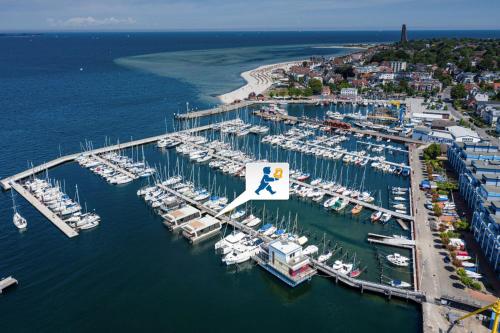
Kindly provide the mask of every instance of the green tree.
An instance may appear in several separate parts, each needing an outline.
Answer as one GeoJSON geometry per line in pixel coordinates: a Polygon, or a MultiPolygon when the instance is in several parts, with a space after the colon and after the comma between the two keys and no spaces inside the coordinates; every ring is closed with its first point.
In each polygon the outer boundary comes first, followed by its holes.
{"type": "Polygon", "coordinates": [[[424,149],[423,156],[426,161],[436,160],[439,155],[440,157],[441,151],[440,144],[434,143],[427,147],[428,148],[424,149]]]}
{"type": "Polygon", "coordinates": [[[433,209],[435,216],[440,217],[442,214],[442,210],[440,206],[436,203],[433,205],[433,209]]]}
{"type": "Polygon", "coordinates": [[[313,78],[309,80],[308,85],[310,89],[311,89],[313,94],[317,95],[321,93],[322,91],[323,85],[320,79],[314,78],[313,78]]]}
{"type": "Polygon", "coordinates": [[[459,230],[468,230],[469,226],[469,225],[468,221],[464,218],[463,219],[459,219],[455,224],[455,228],[459,230]]]}
{"type": "Polygon", "coordinates": [[[467,95],[467,93],[463,84],[457,84],[456,86],[452,87],[451,92],[451,97],[454,99],[464,99],[467,95]]]}

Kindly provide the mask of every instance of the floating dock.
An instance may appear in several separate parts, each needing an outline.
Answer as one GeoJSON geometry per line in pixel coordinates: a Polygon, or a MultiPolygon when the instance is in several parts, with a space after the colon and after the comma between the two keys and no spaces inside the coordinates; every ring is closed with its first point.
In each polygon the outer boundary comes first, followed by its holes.
{"type": "Polygon", "coordinates": [[[13,189],[18,193],[53,224],[55,226],[68,237],[70,238],[74,237],[78,235],[78,233],[61,219],[57,214],[53,212],[33,195],[29,191],[19,184],[15,182],[10,183],[12,189],[13,189]]]}
{"type": "Polygon", "coordinates": [[[0,280],[0,294],[2,294],[4,290],[13,285],[18,285],[18,281],[14,278],[11,276],[7,277],[0,280]]]}
{"type": "Polygon", "coordinates": [[[408,224],[406,222],[401,219],[396,219],[397,223],[399,224],[402,229],[406,231],[409,230],[408,224]]]}
{"type": "Polygon", "coordinates": [[[92,158],[111,168],[119,173],[128,177],[132,179],[137,179],[138,177],[134,174],[123,168],[113,163],[112,163],[106,159],[99,156],[95,154],[96,155],[92,155],[92,158]]]}
{"type": "Polygon", "coordinates": [[[368,242],[373,243],[391,246],[409,249],[413,249],[415,246],[415,242],[414,240],[397,237],[377,234],[372,233],[368,233],[368,239],[367,237],[368,242]]]}
{"type": "Polygon", "coordinates": [[[316,269],[329,276],[330,277],[334,278],[336,283],[340,282],[350,287],[359,289],[361,293],[368,291],[386,296],[390,299],[392,296],[420,303],[425,302],[425,295],[419,291],[396,288],[391,286],[350,277],[346,275],[340,274],[329,266],[314,259],[310,259],[316,269]]]}

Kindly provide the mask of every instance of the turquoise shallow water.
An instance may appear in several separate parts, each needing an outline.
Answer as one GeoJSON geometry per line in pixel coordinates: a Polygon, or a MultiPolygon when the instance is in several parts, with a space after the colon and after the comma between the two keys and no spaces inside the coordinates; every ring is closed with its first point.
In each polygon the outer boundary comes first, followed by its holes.
{"type": "MultiPolygon", "coordinates": [[[[168,232],[157,218],[134,193],[141,185],[138,181],[125,186],[110,186],[101,179],[75,164],[68,164],[50,171],[50,176],[64,181],[68,194],[73,195],[74,184],[78,184],[81,200],[102,216],[102,224],[97,228],[69,240],[22,200],[18,200],[20,212],[29,220],[27,233],[19,233],[11,223],[10,193],[0,193],[0,275],[14,275],[20,282],[20,286],[0,297],[1,332],[21,332],[154,331],[190,332],[277,331],[359,332],[369,330],[378,332],[421,331],[421,316],[417,305],[352,291],[320,276],[298,289],[289,289],[267,273],[256,267],[247,266],[236,272],[221,265],[209,242],[194,247],[168,232]]],[[[240,84],[239,72],[275,58],[301,58],[312,49],[300,51],[300,47],[280,51],[279,45],[327,44],[394,40],[398,33],[363,32],[351,33],[313,33],[234,33],[54,34],[26,37],[0,37],[0,89],[2,98],[0,136],[2,143],[0,158],[0,178],[24,169],[29,160],[36,164],[66,153],[78,151],[86,139],[98,146],[107,138],[112,141],[151,136],[173,128],[172,114],[184,109],[187,101],[194,107],[205,107],[210,104],[204,97],[215,93],[177,78],[117,65],[114,60],[131,56],[216,48],[260,48],[262,56],[244,57],[228,54],[221,61],[228,61],[234,89],[240,84]],[[267,53],[262,46],[272,46],[267,53]],[[247,64],[252,57],[259,59],[247,64]]],[[[357,219],[331,214],[308,202],[294,199],[286,203],[267,205],[274,214],[279,206],[280,215],[297,214],[301,229],[319,244],[324,232],[328,240],[339,243],[369,268],[363,278],[377,280],[380,275],[374,248],[365,242],[367,232],[393,233],[398,230],[392,224],[384,227],[367,222],[366,216],[357,219]]],[[[145,149],[146,159],[152,164],[173,165],[174,154],[160,152],[148,145],[145,149]]],[[[243,181],[218,174],[216,183],[229,194],[242,189],[243,181]]],[[[400,177],[383,178],[374,173],[370,175],[373,190],[385,190],[385,180],[405,185],[400,177]]],[[[207,184],[206,167],[200,166],[200,182],[207,184]]],[[[307,108],[304,112],[320,116],[325,110],[307,108]]],[[[249,146],[256,145],[254,137],[238,143],[249,146]]],[[[408,277],[406,272],[390,272],[392,276],[408,277]]],[[[496,32],[473,32],[482,36],[494,36],[496,32]]],[[[185,172],[191,172],[193,166],[184,160],[185,172]]],[[[209,61],[207,67],[221,68],[217,64],[209,61]]],[[[311,160],[306,164],[313,169],[315,161],[311,160]]],[[[216,91],[227,89],[224,82],[216,91]]],[[[348,173],[353,176],[360,171],[354,169],[348,173]]],[[[302,113],[300,107],[290,112],[302,113]]],[[[445,32],[427,33],[436,36],[445,32]]]]}
{"type": "Polygon", "coordinates": [[[118,64],[130,68],[140,70],[167,77],[171,77],[190,84],[195,87],[201,99],[209,103],[218,103],[219,101],[214,97],[232,90],[236,87],[246,84],[240,73],[257,67],[263,64],[277,63],[286,61],[306,59],[311,55],[338,56],[353,52],[355,50],[342,48],[319,48],[312,45],[287,45],[285,46],[270,46],[248,47],[214,49],[190,51],[166,52],[120,58],[114,61],[118,64]]]}

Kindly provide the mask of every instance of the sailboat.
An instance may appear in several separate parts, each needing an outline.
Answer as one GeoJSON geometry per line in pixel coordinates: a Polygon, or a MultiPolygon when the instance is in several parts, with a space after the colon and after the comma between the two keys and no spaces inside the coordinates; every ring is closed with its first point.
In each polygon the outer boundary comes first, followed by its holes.
{"type": "Polygon", "coordinates": [[[27,228],[27,222],[25,218],[21,216],[16,207],[15,202],[13,190],[11,190],[11,194],[12,198],[14,215],[13,216],[13,222],[16,227],[21,230],[23,230],[27,228]]]}

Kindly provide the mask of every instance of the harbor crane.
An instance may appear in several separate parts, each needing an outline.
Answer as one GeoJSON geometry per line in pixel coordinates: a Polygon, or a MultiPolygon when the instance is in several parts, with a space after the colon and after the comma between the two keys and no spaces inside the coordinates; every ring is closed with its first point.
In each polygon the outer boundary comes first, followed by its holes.
{"type": "Polygon", "coordinates": [[[491,332],[496,333],[498,332],[498,329],[500,317],[500,297],[497,301],[493,303],[474,311],[467,314],[455,320],[453,324],[456,324],[462,320],[470,317],[487,310],[492,310],[492,311],[495,315],[495,316],[491,332]]]}

